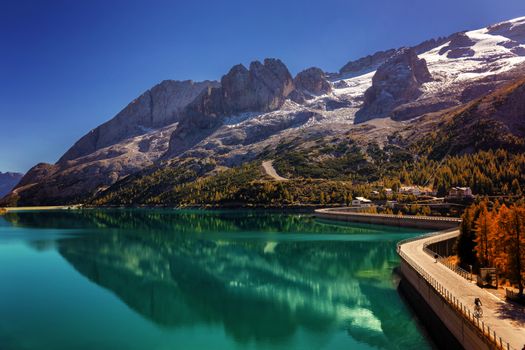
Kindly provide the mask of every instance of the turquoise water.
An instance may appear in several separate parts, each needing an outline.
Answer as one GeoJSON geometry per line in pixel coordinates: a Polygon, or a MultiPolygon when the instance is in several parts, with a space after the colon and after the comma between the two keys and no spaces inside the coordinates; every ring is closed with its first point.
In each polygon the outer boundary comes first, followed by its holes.
{"type": "Polygon", "coordinates": [[[430,344],[396,290],[396,278],[391,271],[398,263],[395,242],[422,233],[415,230],[368,225],[336,224],[317,220],[306,214],[285,214],[255,211],[92,210],[72,211],[11,213],[0,218],[0,349],[390,349],[427,349],[430,344]]]}

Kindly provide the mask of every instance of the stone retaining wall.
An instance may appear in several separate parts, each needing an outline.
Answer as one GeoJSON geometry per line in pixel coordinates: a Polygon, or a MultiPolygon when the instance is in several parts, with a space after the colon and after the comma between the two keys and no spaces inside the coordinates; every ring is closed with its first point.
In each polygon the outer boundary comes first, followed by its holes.
{"type": "MultiPolygon", "coordinates": [[[[495,349],[496,347],[467,320],[442,297],[418,272],[413,269],[411,265],[403,259],[401,261],[401,273],[403,277],[417,293],[425,303],[446,327],[454,337],[456,341],[449,339],[439,339],[441,345],[448,344],[446,348],[456,348],[455,344],[459,342],[464,349],[471,350],[476,350],[495,349]]],[[[422,321],[425,323],[431,322],[432,315],[425,312],[425,306],[418,304],[416,299],[414,302],[409,301],[422,321]]],[[[434,329],[430,329],[435,338],[440,335],[433,333],[434,329]]]]}

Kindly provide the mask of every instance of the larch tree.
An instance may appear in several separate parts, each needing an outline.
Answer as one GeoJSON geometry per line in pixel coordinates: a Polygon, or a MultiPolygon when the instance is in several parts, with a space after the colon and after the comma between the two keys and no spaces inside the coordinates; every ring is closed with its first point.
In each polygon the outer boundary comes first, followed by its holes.
{"type": "Polygon", "coordinates": [[[493,258],[492,254],[494,250],[492,246],[494,242],[495,230],[495,222],[493,213],[488,210],[486,204],[482,203],[480,212],[475,224],[475,229],[476,235],[475,239],[476,245],[475,249],[477,258],[481,266],[489,266],[493,264],[493,258]]]}
{"type": "Polygon", "coordinates": [[[498,217],[498,226],[501,231],[501,242],[504,246],[504,252],[503,256],[508,275],[513,282],[517,284],[519,292],[519,296],[523,297],[525,274],[525,207],[512,206],[508,211],[504,206],[500,210],[498,217]]]}

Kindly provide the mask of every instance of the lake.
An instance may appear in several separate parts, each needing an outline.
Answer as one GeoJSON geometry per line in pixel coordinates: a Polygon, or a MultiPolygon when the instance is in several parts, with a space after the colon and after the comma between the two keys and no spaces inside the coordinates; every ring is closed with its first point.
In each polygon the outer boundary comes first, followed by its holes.
{"type": "Polygon", "coordinates": [[[321,221],[308,214],[240,210],[220,211],[142,209],[132,210],[85,210],[75,211],[52,211],[9,213],[0,217],[0,349],[327,349],[430,349],[431,345],[418,322],[396,290],[398,278],[392,271],[400,262],[395,251],[396,242],[424,232],[405,228],[321,221]]]}

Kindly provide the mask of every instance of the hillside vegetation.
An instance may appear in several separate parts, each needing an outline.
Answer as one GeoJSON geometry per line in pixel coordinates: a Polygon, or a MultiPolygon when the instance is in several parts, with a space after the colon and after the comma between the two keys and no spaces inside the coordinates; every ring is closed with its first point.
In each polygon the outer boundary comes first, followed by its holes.
{"type": "Polygon", "coordinates": [[[279,173],[289,177],[289,181],[274,181],[262,172],[259,160],[221,171],[211,171],[215,165],[195,160],[188,161],[175,167],[166,167],[129,177],[117,183],[91,200],[90,204],[123,206],[136,205],[161,206],[256,206],[271,207],[313,205],[346,205],[356,196],[369,196],[373,189],[383,187],[399,188],[401,184],[430,185],[437,189],[439,195],[445,195],[451,186],[470,186],[476,194],[493,196],[512,195],[521,195],[525,184],[525,154],[513,154],[504,150],[486,151],[458,156],[450,156],[440,162],[426,158],[415,159],[401,150],[395,149],[385,150],[371,144],[366,153],[354,148],[350,144],[344,152],[341,145],[322,152],[326,157],[315,159],[314,150],[291,150],[282,154],[274,163],[279,173]]]}

